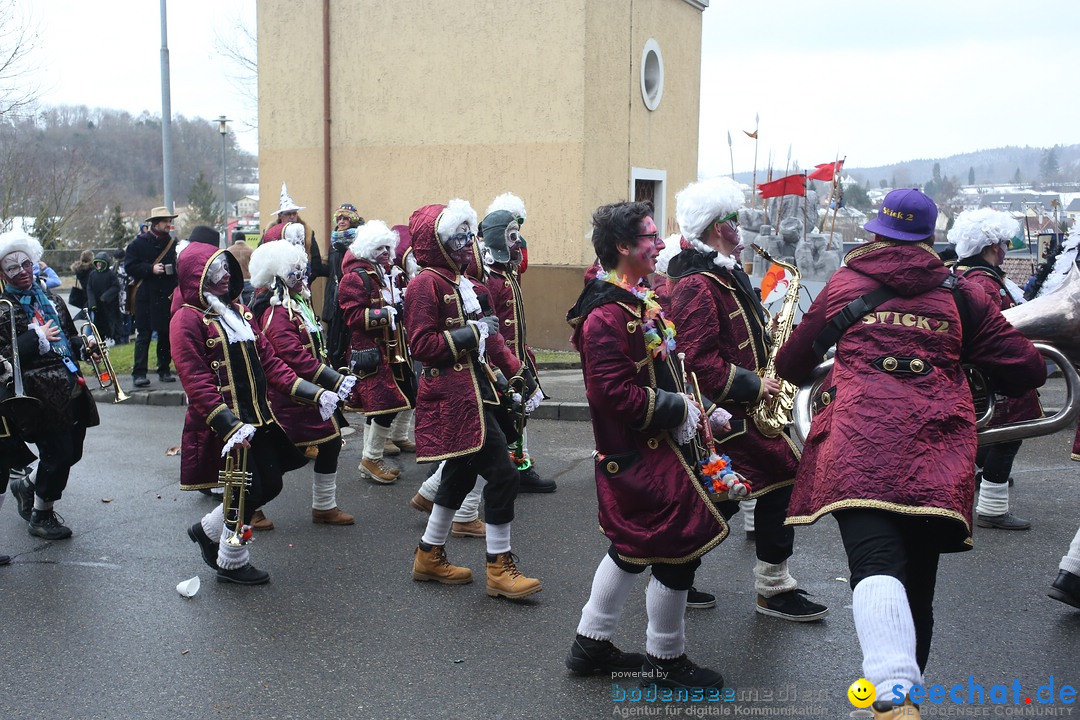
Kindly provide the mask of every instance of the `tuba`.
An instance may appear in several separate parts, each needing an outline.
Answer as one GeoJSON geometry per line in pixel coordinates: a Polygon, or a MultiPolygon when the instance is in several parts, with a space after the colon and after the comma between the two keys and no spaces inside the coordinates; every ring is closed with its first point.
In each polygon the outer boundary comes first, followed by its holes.
{"type": "Polygon", "coordinates": [[[775,368],[776,357],[782,345],[786,342],[792,331],[799,298],[800,274],[795,265],[774,258],[757,244],[750,246],[764,259],[782,267],[792,276],[780,309],[775,317],[775,330],[765,367],[759,373],[762,379],[769,378],[779,381],[780,385],[779,391],[771,398],[758,401],[748,409],[747,414],[762,435],[771,438],[778,436],[791,422],[797,389],[793,384],[782,379],[777,374],[775,368]]]}
{"type": "MultiPolygon", "coordinates": [[[[1065,383],[1066,396],[1062,407],[1052,416],[1017,422],[995,427],[986,427],[994,415],[993,393],[981,371],[972,366],[965,366],[979,413],[977,418],[978,442],[980,446],[1052,434],[1073,425],[1080,414],[1080,376],[1076,368],[1080,361],[1080,273],[1075,264],[1070,269],[1063,284],[1052,292],[1028,302],[1003,311],[1003,316],[1022,334],[1029,339],[1043,356],[1060,369],[1065,383]]],[[[814,369],[808,382],[800,387],[796,395],[793,416],[794,435],[800,444],[805,442],[813,416],[813,399],[819,396],[831,371],[833,362],[831,358],[814,369]]]]}

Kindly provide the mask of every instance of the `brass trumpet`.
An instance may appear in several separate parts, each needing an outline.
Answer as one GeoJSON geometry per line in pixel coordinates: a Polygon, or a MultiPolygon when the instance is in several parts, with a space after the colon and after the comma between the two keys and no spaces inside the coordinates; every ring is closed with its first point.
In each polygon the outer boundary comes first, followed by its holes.
{"type": "Polygon", "coordinates": [[[219,472],[219,485],[224,489],[223,506],[224,523],[233,525],[232,534],[226,538],[226,543],[233,546],[245,545],[244,528],[245,496],[252,483],[252,473],[247,470],[248,448],[238,443],[227,456],[224,469],[219,472]]]}
{"type": "Polygon", "coordinates": [[[14,304],[6,298],[0,298],[0,306],[7,305],[11,337],[11,345],[13,385],[13,395],[0,401],[0,413],[8,417],[12,417],[23,412],[31,412],[41,403],[38,399],[25,394],[20,360],[17,342],[17,333],[14,304]]]}
{"type": "Polygon", "coordinates": [[[100,361],[88,349],[87,355],[92,365],[101,389],[112,387],[114,391],[114,403],[120,403],[130,398],[120,387],[115,375],[109,356],[108,348],[94,323],[87,321],[80,330],[80,334],[83,338],[84,344],[89,348],[88,340],[93,338],[100,356],[100,361]]]}

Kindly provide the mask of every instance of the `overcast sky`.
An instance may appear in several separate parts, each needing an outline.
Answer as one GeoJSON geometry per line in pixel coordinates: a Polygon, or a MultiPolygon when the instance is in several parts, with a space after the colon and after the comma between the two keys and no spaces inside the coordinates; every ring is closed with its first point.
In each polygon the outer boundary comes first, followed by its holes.
{"type": "MultiPolygon", "coordinates": [[[[759,168],[765,167],[771,149],[776,172],[783,172],[790,143],[794,160],[807,167],[847,154],[849,167],[871,166],[923,157],[935,157],[1006,145],[1080,144],[1080,90],[1070,80],[1080,66],[1080,2],[1069,0],[983,0],[976,2],[915,0],[887,3],[862,0],[714,0],[704,14],[700,158],[701,175],[730,172],[726,132],[732,131],[736,171],[752,170],[755,144],[740,131],[753,129],[755,112],[760,114],[759,168]]],[[[160,113],[160,4],[152,0],[14,0],[31,14],[40,30],[41,100],[51,104],[79,104],[160,113]]],[[[254,112],[228,78],[233,67],[216,51],[215,38],[235,35],[238,22],[254,27],[254,0],[170,0],[168,20],[173,113],[254,121],[254,112]]],[[[257,134],[236,122],[240,144],[255,151],[257,134]]]]}

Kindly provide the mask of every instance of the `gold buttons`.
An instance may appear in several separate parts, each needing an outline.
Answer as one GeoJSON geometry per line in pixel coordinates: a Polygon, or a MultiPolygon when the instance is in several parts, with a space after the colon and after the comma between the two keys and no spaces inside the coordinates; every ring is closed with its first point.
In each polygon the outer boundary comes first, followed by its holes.
{"type": "Polygon", "coordinates": [[[507,318],[504,322],[504,326],[509,326],[513,325],[514,320],[507,318]]]}
{"type": "Polygon", "coordinates": [[[216,370],[220,368],[223,364],[223,363],[224,362],[215,360],[211,362],[211,369],[216,370]]]}
{"type": "Polygon", "coordinates": [[[463,369],[463,365],[460,363],[455,363],[453,366],[453,370],[456,371],[460,371],[463,369]]]}
{"type": "Polygon", "coordinates": [[[889,356],[884,359],[882,363],[883,369],[889,372],[892,372],[896,370],[898,366],[898,362],[896,358],[889,356]]]}
{"type": "Polygon", "coordinates": [[[444,302],[445,303],[449,303],[455,300],[456,299],[454,294],[445,294],[443,298],[444,302]]]}
{"type": "Polygon", "coordinates": [[[253,316],[251,312],[245,312],[243,316],[245,320],[249,321],[253,319],[253,316]]]}
{"type": "Polygon", "coordinates": [[[617,462],[613,461],[609,461],[606,466],[606,469],[609,474],[617,474],[619,471],[619,466],[617,462]]]}
{"type": "Polygon", "coordinates": [[[215,347],[219,340],[215,337],[211,337],[206,340],[206,347],[211,348],[215,347]]]}
{"type": "Polygon", "coordinates": [[[910,361],[910,368],[913,373],[920,374],[924,371],[925,367],[925,363],[921,360],[916,358],[910,361]]]}
{"type": "Polygon", "coordinates": [[[636,330],[639,324],[639,321],[633,320],[627,322],[626,327],[628,333],[633,334],[636,330]]]}
{"type": "Polygon", "coordinates": [[[648,448],[654,450],[658,448],[659,444],[658,440],[654,437],[648,439],[646,443],[648,448]]]}
{"type": "Polygon", "coordinates": [[[831,394],[828,392],[822,392],[820,398],[821,404],[824,406],[828,406],[832,400],[831,394]]]}
{"type": "Polygon", "coordinates": [[[430,377],[439,377],[441,371],[437,368],[430,368],[429,373],[430,377]]]}

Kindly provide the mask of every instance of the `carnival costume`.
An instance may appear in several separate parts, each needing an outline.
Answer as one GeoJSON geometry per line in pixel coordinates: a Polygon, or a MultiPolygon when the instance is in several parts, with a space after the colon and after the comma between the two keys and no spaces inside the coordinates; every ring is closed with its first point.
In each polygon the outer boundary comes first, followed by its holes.
{"type": "MultiPolygon", "coordinates": [[[[190,243],[178,259],[179,290],[184,303],[170,321],[172,344],[181,349],[177,357],[177,370],[188,398],[181,450],[181,488],[190,490],[217,487],[224,456],[231,451],[243,454],[239,446],[249,447],[247,469],[252,475],[242,518],[225,518],[221,505],[190,527],[187,535],[200,546],[204,562],[217,570],[219,581],[253,584],[267,583],[269,574],[250,565],[247,528],[256,509],[263,506],[280,493],[283,473],[303,466],[306,461],[277,422],[267,400],[267,389],[273,388],[293,399],[319,406],[322,417],[329,418],[341,398],[302,379],[276,355],[270,342],[251,327],[252,313],[237,301],[244,287],[240,266],[231,254],[202,243],[190,243]],[[228,288],[217,295],[209,290],[226,283],[228,288]],[[239,545],[229,541],[233,536],[243,539],[239,545]]],[[[327,376],[318,378],[332,387],[336,383],[327,376]]]]}
{"type": "Polygon", "coordinates": [[[877,688],[876,716],[885,717],[891,704],[911,703],[904,697],[911,686],[920,684],[929,654],[933,622],[933,600],[939,554],[970,549],[976,443],[975,412],[960,355],[986,372],[993,387],[1013,397],[1042,384],[1047,376],[1044,361],[1028,340],[1013,328],[978,285],[952,277],[930,245],[938,210],[931,199],[917,190],[906,189],[889,192],[877,217],[865,226],[877,238],[851,252],[812,304],[776,359],[779,375],[796,384],[805,382],[825,351],[814,343],[852,301],[865,302],[870,293],[881,292],[872,311],[855,314],[846,330],[840,325],[833,368],[814,404],[819,408],[810,428],[789,509],[789,524],[811,524],[830,512],[838,522],[849,561],[855,625],[863,655],[863,676],[877,688]]]}
{"type": "Polygon", "coordinates": [[[298,212],[306,208],[296,204],[289,194],[285,183],[283,181],[279,199],[279,209],[273,213],[278,217],[275,223],[269,226],[260,240],[259,245],[279,240],[285,240],[304,249],[309,261],[307,273],[309,284],[317,278],[329,276],[328,269],[322,258],[319,246],[313,231],[309,231],[305,223],[299,217],[298,212]],[[284,213],[296,218],[290,221],[283,218],[284,213]],[[289,229],[287,225],[296,225],[289,229]]]}
{"type": "MultiPolygon", "coordinates": [[[[260,291],[252,308],[258,330],[273,347],[275,354],[298,376],[338,394],[344,401],[351,393],[356,380],[354,376],[344,376],[326,364],[326,350],[321,326],[310,304],[310,295],[305,282],[307,259],[302,249],[285,243],[273,243],[261,246],[253,252],[251,260],[251,282],[260,291]]],[[[340,428],[345,421],[338,412],[323,420],[318,408],[296,402],[287,394],[271,386],[267,391],[271,410],[290,440],[300,448],[317,448],[312,487],[312,521],[318,524],[353,525],[354,517],[341,511],[337,504],[336,489],[338,459],[342,445],[340,428]]]]}

